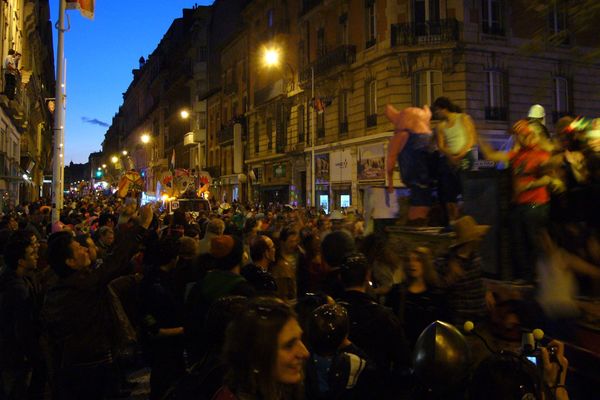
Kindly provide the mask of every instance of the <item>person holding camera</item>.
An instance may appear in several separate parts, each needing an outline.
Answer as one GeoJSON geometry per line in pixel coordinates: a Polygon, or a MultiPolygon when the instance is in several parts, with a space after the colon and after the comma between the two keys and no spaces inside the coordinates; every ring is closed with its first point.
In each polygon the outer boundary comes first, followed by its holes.
{"type": "Polygon", "coordinates": [[[469,398],[476,399],[497,400],[512,399],[545,400],[569,400],[569,395],[565,384],[568,366],[568,362],[564,355],[564,343],[554,340],[549,343],[547,347],[539,346],[539,357],[536,357],[537,366],[526,357],[507,351],[492,354],[479,363],[472,376],[468,391],[469,398]]]}

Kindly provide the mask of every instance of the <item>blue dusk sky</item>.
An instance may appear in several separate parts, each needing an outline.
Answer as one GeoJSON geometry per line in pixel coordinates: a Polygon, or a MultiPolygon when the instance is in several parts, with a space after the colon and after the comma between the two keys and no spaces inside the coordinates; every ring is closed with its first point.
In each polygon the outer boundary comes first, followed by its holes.
{"type": "MultiPolygon", "coordinates": [[[[67,95],[65,153],[65,163],[86,163],[91,152],[100,151],[104,135],[123,100],[122,95],[126,90],[132,79],[132,69],[137,68],[140,56],[147,57],[156,47],[174,19],[181,17],[183,8],[192,8],[194,4],[203,5],[212,4],[213,0],[97,0],[94,21],[84,18],[75,10],[66,11],[70,22],[70,30],[65,34],[66,80],[67,95]]],[[[50,0],[52,26],[57,22],[59,0],[50,0]]],[[[56,58],[56,29],[53,28],[55,53],[56,58]]]]}

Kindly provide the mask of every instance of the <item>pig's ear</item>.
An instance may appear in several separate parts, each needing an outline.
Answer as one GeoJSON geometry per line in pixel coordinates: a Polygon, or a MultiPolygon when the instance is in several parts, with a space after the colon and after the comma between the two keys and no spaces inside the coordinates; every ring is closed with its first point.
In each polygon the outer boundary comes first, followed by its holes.
{"type": "Polygon", "coordinates": [[[387,103],[384,113],[387,118],[393,123],[395,124],[400,113],[393,105],[387,103]]]}

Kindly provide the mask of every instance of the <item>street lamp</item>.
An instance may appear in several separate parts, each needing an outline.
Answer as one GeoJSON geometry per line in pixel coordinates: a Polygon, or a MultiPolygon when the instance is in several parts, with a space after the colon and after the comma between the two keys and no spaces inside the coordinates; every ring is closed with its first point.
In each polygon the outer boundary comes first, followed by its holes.
{"type": "Polygon", "coordinates": [[[190,114],[188,110],[184,109],[180,111],[180,115],[182,119],[186,119],[189,118],[190,114]]]}
{"type": "Polygon", "coordinates": [[[265,66],[270,67],[279,66],[280,62],[280,53],[279,49],[275,48],[265,48],[264,53],[263,61],[264,61],[265,66]]]}
{"type": "Polygon", "coordinates": [[[111,161],[114,165],[115,164],[118,162],[118,157],[115,155],[111,157],[111,161]]]}
{"type": "Polygon", "coordinates": [[[145,144],[148,144],[150,141],[150,136],[147,134],[143,134],[141,137],[141,142],[145,144]]]}
{"type": "Polygon", "coordinates": [[[127,150],[123,150],[122,153],[123,156],[127,156],[128,153],[127,150]]]}
{"type": "Polygon", "coordinates": [[[108,166],[106,164],[102,164],[102,168],[106,169],[105,168],[108,166]]]}

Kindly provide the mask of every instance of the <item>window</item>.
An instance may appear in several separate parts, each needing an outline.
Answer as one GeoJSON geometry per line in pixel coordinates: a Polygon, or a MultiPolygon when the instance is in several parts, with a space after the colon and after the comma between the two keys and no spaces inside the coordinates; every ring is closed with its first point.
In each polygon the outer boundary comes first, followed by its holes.
{"type": "Polygon", "coordinates": [[[436,34],[440,35],[440,7],[439,0],[414,0],[413,15],[413,19],[415,26],[415,32],[417,36],[424,36],[436,34]]]}
{"type": "Polygon", "coordinates": [[[375,4],[375,0],[365,0],[365,25],[366,41],[365,48],[369,48],[376,44],[376,21],[375,4]]]}
{"type": "Polygon", "coordinates": [[[567,6],[565,1],[558,0],[549,4],[549,21],[550,33],[553,37],[549,39],[556,44],[568,44],[567,20],[568,12],[567,6]]]}
{"type": "Polygon", "coordinates": [[[322,56],[326,54],[325,43],[325,31],[323,27],[322,27],[317,30],[317,56],[322,56]]]}
{"type": "Polygon", "coordinates": [[[374,79],[366,82],[365,89],[365,104],[366,126],[368,127],[372,127],[377,125],[377,81],[374,79]]]}
{"type": "Polygon", "coordinates": [[[348,92],[342,91],[339,96],[338,107],[339,132],[340,135],[344,135],[348,133],[348,92]]]}
{"type": "Polygon", "coordinates": [[[348,22],[348,13],[344,13],[340,15],[339,20],[339,33],[340,37],[339,38],[339,42],[343,45],[348,45],[349,43],[348,22]]]}
{"type": "Polygon", "coordinates": [[[325,136],[325,109],[324,109],[317,112],[317,119],[316,124],[317,134],[317,138],[324,138],[325,136]]]}
{"type": "Polygon", "coordinates": [[[414,104],[420,107],[427,105],[431,105],[436,98],[442,96],[442,72],[437,70],[424,70],[416,73],[414,77],[414,104]]]}
{"type": "Polygon", "coordinates": [[[304,107],[305,106],[301,105],[297,107],[297,124],[298,138],[298,142],[300,143],[304,142],[305,138],[305,128],[304,130],[305,122],[304,120],[305,116],[305,112],[304,107]]]}
{"type": "Polygon", "coordinates": [[[554,94],[555,110],[553,114],[553,118],[554,122],[555,122],[562,117],[568,115],[570,112],[569,81],[564,77],[554,77],[554,94]]]}
{"type": "Polygon", "coordinates": [[[274,14],[273,9],[269,9],[267,12],[266,18],[267,20],[267,26],[270,28],[272,28],[274,24],[274,14]]]}
{"type": "Polygon", "coordinates": [[[268,139],[267,148],[268,150],[272,150],[273,144],[273,119],[268,117],[267,121],[267,125],[266,129],[267,133],[267,141],[268,139]]]}
{"type": "Polygon", "coordinates": [[[482,0],[483,4],[482,11],[483,9],[482,22],[483,22],[482,29],[484,33],[494,35],[504,35],[503,5],[501,0],[482,0]]]}
{"type": "Polygon", "coordinates": [[[503,121],[507,119],[507,111],[505,99],[505,89],[504,76],[503,72],[496,70],[486,71],[486,95],[485,116],[487,120],[499,120],[503,121]]]}
{"type": "Polygon", "coordinates": [[[257,120],[254,124],[254,151],[255,153],[259,153],[260,149],[260,130],[259,123],[257,120]]]}

